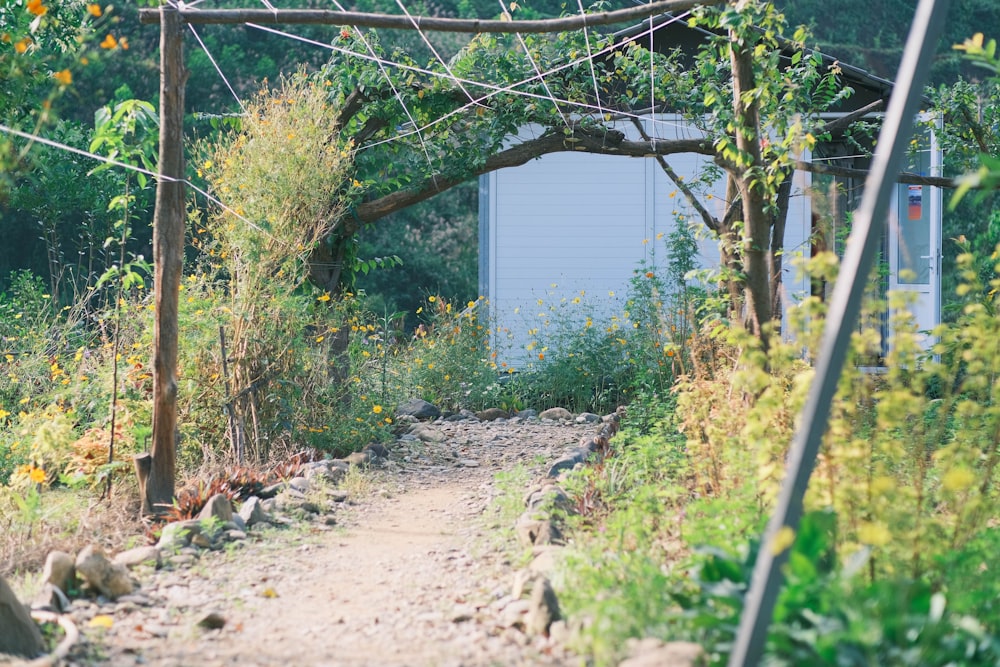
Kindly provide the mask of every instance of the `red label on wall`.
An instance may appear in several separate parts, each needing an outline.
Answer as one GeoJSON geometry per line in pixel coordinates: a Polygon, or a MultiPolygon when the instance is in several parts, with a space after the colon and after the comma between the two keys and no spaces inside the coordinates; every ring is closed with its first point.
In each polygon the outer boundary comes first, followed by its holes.
{"type": "Polygon", "coordinates": [[[908,188],[908,219],[913,221],[922,219],[922,186],[918,185],[910,185],[908,188]]]}

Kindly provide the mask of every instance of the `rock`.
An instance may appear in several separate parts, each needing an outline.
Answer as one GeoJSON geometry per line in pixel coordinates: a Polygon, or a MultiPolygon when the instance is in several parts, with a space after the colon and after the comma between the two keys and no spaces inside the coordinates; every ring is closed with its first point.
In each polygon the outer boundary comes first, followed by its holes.
{"type": "Polygon", "coordinates": [[[112,600],[132,592],[133,585],[127,569],[124,565],[113,563],[109,560],[101,547],[94,545],[88,545],[77,556],[75,564],[76,572],[89,588],[112,600]]]}
{"type": "Polygon", "coordinates": [[[51,584],[62,591],[70,590],[75,580],[75,562],[72,555],[62,551],[55,550],[49,553],[47,556],[42,575],[43,582],[51,584]]]}
{"type": "Polygon", "coordinates": [[[399,405],[396,410],[396,416],[412,416],[419,420],[436,419],[441,415],[440,409],[434,405],[422,399],[415,398],[407,401],[399,405]]]}
{"type": "Polygon", "coordinates": [[[251,496],[244,501],[240,508],[238,516],[243,520],[248,528],[267,520],[260,498],[255,496],[251,496]]]}
{"type": "Polygon", "coordinates": [[[478,421],[479,419],[476,414],[466,409],[461,409],[458,413],[452,414],[445,418],[445,421],[451,422],[464,421],[478,421]]]}
{"type": "Polygon", "coordinates": [[[367,451],[372,459],[384,459],[389,457],[389,450],[381,443],[373,442],[365,446],[362,451],[367,451]]]}
{"type": "Polygon", "coordinates": [[[145,564],[149,564],[157,568],[161,567],[162,563],[162,554],[161,549],[157,546],[141,546],[117,554],[114,558],[114,562],[130,568],[145,564]]]}
{"type": "Polygon", "coordinates": [[[282,492],[287,488],[287,484],[284,482],[278,482],[259,491],[258,496],[263,499],[270,499],[282,492]]]}
{"type": "Polygon", "coordinates": [[[198,516],[198,520],[202,521],[211,519],[212,517],[216,518],[222,522],[227,522],[232,520],[233,513],[232,504],[228,497],[222,494],[214,494],[207,502],[198,516]]]}
{"type": "Polygon", "coordinates": [[[488,408],[475,414],[476,417],[481,421],[494,421],[498,419],[505,419],[509,417],[508,412],[499,408],[488,408]]]}
{"type": "Polygon", "coordinates": [[[330,500],[336,503],[340,503],[344,502],[348,500],[350,496],[349,492],[342,489],[332,489],[327,492],[327,496],[328,496],[330,500]]]}
{"type": "Polygon", "coordinates": [[[575,511],[575,507],[573,502],[565,492],[558,486],[554,484],[546,484],[540,488],[536,488],[525,497],[525,505],[530,510],[559,510],[568,513],[575,511]]]}
{"type": "Polygon", "coordinates": [[[541,545],[533,548],[533,559],[529,565],[528,570],[530,572],[548,576],[557,570],[557,555],[560,551],[561,547],[554,545],[541,545]]]}
{"type": "Polygon", "coordinates": [[[704,667],[708,665],[707,655],[700,645],[694,643],[678,641],[672,642],[664,642],[658,639],[648,638],[641,640],[631,640],[630,657],[620,663],[618,667],[704,667]]]}
{"type": "Polygon", "coordinates": [[[214,545],[213,539],[209,536],[202,532],[200,532],[191,536],[190,544],[193,546],[204,549],[211,549],[214,545]]]}
{"type": "Polygon", "coordinates": [[[330,484],[336,484],[340,482],[346,473],[349,466],[346,465],[342,467],[336,464],[332,461],[320,461],[307,464],[303,472],[303,476],[308,480],[312,481],[315,478],[319,478],[330,484]]]}
{"type": "Polygon", "coordinates": [[[370,453],[364,450],[359,452],[355,452],[342,459],[351,466],[361,466],[366,465],[371,461],[372,457],[370,453]]]}
{"type": "Polygon", "coordinates": [[[538,417],[538,413],[535,409],[527,409],[521,410],[516,413],[516,416],[520,418],[525,420],[538,417]]]}
{"type": "Polygon", "coordinates": [[[33,610],[41,610],[52,611],[56,613],[65,613],[70,609],[71,603],[65,593],[59,588],[47,582],[35,598],[31,606],[33,610]]]}
{"type": "Polygon", "coordinates": [[[309,491],[310,487],[309,481],[305,477],[299,476],[288,481],[289,487],[302,493],[306,493],[309,491]]]}
{"type": "Polygon", "coordinates": [[[544,545],[562,542],[563,538],[559,529],[549,518],[537,518],[533,513],[524,513],[515,524],[515,530],[520,542],[526,546],[544,545]]]}
{"type": "Polygon", "coordinates": [[[191,565],[197,560],[196,557],[189,554],[178,554],[169,558],[168,561],[173,567],[186,567],[191,565]]]}
{"type": "Polygon", "coordinates": [[[248,528],[247,524],[239,514],[234,514],[232,522],[229,523],[227,529],[232,530],[246,531],[248,528]]]}
{"type": "Polygon", "coordinates": [[[209,630],[215,630],[223,628],[226,624],[227,620],[222,614],[216,611],[211,611],[201,618],[196,624],[200,627],[209,630]]]}
{"type": "Polygon", "coordinates": [[[571,636],[568,625],[565,620],[560,619],[553,622],[549,628],[549,636],[551,640],[559,644],[566,644],[569,640],[571,636]]]}
{"type": "Polygon", "coordinates": [[[555,421],[570,420],[574,417],[567,409],[559,407],[554,407],[543,411],[538,415],[540,419],[547,419],[555,421]]]}
{"type": "Polygon", "coordinates": [[[476,460],[472,459],[458,459],[457,465],[461,467],[467,467],[471,468],[480,466],[480,462],[476,460]]]}
{"type": "Polygon", "coordinates": [[[585,463],[592,453],[587,447],[581,447],[573,450],[568,454],[554,463],[547,473],[547,477],[551,478],[555,478],[565,471],[572,470],[576,465],[585,463]]]}
{"type": "Polygon", "coordinates": [[[533,586],[529,609],[526,620],[526,632],[535,635],[548,635],[551,624],[555,621],[561,619],[560,609],[556,595],[548,579],[544,577],[537,577],[533,586]]]}
{"type": "Polygon", "coordinates": [[[433,443],[440,443],[446,440],[447,436],[439,430],[427,424],[420,423],[415,425],[409,430],[409,434],[415,436],[421,441],[433,443]]]}
{"type": "Polygon", "coordinates": [[[0,635],[0,654],[8,654],[32,658],[37,656],[43,652],[44,648],[42,637],[37,626],[32,620],[27,610],[21,603],[3,578],[0,576],[0,628],[4,628],[0,635]]]}
{"type": "Polygon", "coordinates": [[[397,436],[404,433],[414,424],[419,422],[420,420],[411,415],[400,415],[398,413],[394,422],[392,432],[397,436]]]}
{"type": "Polygon", "coordinates": [[[166,524],[162,529],[161,536],[157,544],[163,551],[175,551],[189,545],[193,536],[201,533],[202,529],[201,523],[194,519],[166,524]]]}
{"type": "Polygon", "coordinates": [[[575,417],[575,422],[579,424],[592,423],[596,423],[602,421],[602,417],[594,413],[588,412],[582,412],[575,417]]]}
{"type": "Polygon", "coordinates": [[[505,606],[501,612],[499,620],[502,627],[514,627],[522,629],[526,628],[526,618],[531,610],[531,604],[530,600],[514,600],[505,606]]]}
{"type": "Polygon", "coordinates": [[[229,530],[225,533],[225,537],[226,541],[239,541],[246,540],[247,534],[243,531],[233,529],[235,530],[229,530]]]}

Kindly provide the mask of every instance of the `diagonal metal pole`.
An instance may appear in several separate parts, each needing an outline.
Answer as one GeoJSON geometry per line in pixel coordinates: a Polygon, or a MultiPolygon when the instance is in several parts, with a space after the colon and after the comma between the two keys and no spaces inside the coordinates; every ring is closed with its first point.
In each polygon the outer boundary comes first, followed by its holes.
{"type": "Polygon", "coordinates": [[[887,214],[892,192],[912,130],[913,120],[922,96],[922,88],[943,26],[949,0],[921,0],[916,11],[862,198],[831,299],[815,374],[788,457],[786,474],[775,510],[764,534],[733,650],[728,663],[729,667],[751,667],[757,665],[762,655],[776,600],[783,581],[782,569],[788,557],[788,546],[776,539],[779,533],[797,532],[802,513],[803,499],[827,422],[830,406],[836,392],[851,334],[857,324],[865,285],[875,258],[879,230],[887,214]]]}

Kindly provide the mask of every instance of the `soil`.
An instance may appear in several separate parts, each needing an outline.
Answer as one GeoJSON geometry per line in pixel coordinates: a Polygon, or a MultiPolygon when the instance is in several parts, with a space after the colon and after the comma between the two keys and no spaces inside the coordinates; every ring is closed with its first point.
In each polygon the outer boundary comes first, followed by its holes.
{"type": "Polygon", "coordinates": [[[353,478],[347,502],[327,502],[325,512],[311,520],[259,531],[223,551],[200,551],[191,563],[134,571],[140,586],[135,594],[117,602],[77,601],[72,612],[85,637],[71,655],[71,664],[172,667],[248,665],[271,666],[474,667],[492,665],[579,665],[582,661],[550,637],[526,635],[516,611],[526,603],[511,597],[517,565],[526,565],[525,548],[517,546],[511,526],[520,509],[499,514],[497,473],[517,470],[518,496],[544,475],[547,466],[596,429],[594,425],[518,419],[513,420],[437,422],[432,427],[445,437],[440,443],[400,439],[390,449],[389,460],[353,478]]]}

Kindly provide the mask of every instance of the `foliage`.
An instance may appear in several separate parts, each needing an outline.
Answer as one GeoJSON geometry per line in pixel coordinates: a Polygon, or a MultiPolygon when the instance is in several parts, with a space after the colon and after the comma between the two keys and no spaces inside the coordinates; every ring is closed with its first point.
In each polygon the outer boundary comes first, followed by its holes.
{"type": "MultiPolygon", "coordinates": [[[[127,48],[127,42],[121,43],[110,33],[100,44],[94,44],[96,33],[110,27],[112,16],[98,4],[77,0],[37,1],[18,0],[0,5],[0,117],[8,128],[34,133],[56,119],[52,106],[61,97],[72,91],[74,75],[99,58],[101,51],[127,48]]],[[[4,133],[0,133],[0,203],[6,199],[12,176],[32,168],[35,161],[29,152],[33,143],[4,133]]]]}
{"type": "Polygon", "coordinates": [[[455,303],[465,303],[476,299],[478,294],[477,253],[478,220],[475,214],[478,189],[471,183],[466,183],[419,204],[388,216],[377,224],[365,225],[358,233],[358,257],[376,257],[396,254],[401,258],[402,265],[355,276],[354,288],[367,294],[369,310],[379,314],[403,313],[403,330],[411,333],[421,321],[414,313],[424,302],[427,294],[443,295],[455,303]]]}
{"type": "Polygon", "coordinates": [[[319,347],[326,334],[345,325],[329,295],[316,294],[305,285],[311,251],[335,228],[345,207],[344,193],[354,186],[346,175],[352,147],[335,141],[337,110],[329,104],[323,85],[300,74],[284,80],[273,94],[263,91],[250,104],[238,127],[217,143],[204,145],[197,172],[208,180],[223,205],[204,220],[196,218],[192,242],[204,255],[200,275],[191,275],[188,302],[196,305],[195,316],[213,305],[211,322],[191,321],[200,331],[197,337],[206,342],[228,328],[227,353],[234,358],[228,372],[215,366],[213,390],[219,405],[230,414],[229,439],[235,460],[268,460],[268,449],[298,430],[322,427],[314,422],[317,404],[336,404],[336,376],[346,377],[344,350],[330,346],[335,341],[346,341],[346,335],[331,337],[331,343],[319,347]]]}
{"type": "MultiPolygon", "coordinates": [[[[872,329],[856,333],[805,503],[812,514],[799,531],[769,640],[767,664],[981,664],[997,660],[999,626],[989,587],[979,592],[974,580],[996,538],[998,463],[997,365],[995,292],[1000,286],[996,271],[988,285],[979,281],[981,263],[970,253],[959,255],[961,316],[933,332],[936,343],[926,352],[901,295],[891,295],[892,331],[885,374],[873,375],[854,365],[880,343],[872,329]]],[[[565,572],[564,609],[589,620],[580,639],[599,664],[614,660],[625,636],[651,636],[702,642],[716,664],[724,664],[737,624],[754,557],[753,543],[774,503],[795,421],[813,371],[799,359],[801,345],[814,345],[825,305],[816,297],[792,310],[789,325],[800,328],[796,346],[772,344],[765,355],[755,338],[723,328],[714,331],[724,339],[676,387],[676,409],[637,409],[646,420],[617,436],[604,465],[569,486],[584,514],[572,539],[581,549],[565,572]],[[688,557],[683,569],[670,564],[688,557]]],[[[814,268],[828,263],[817,257],[814,268]]]]}

